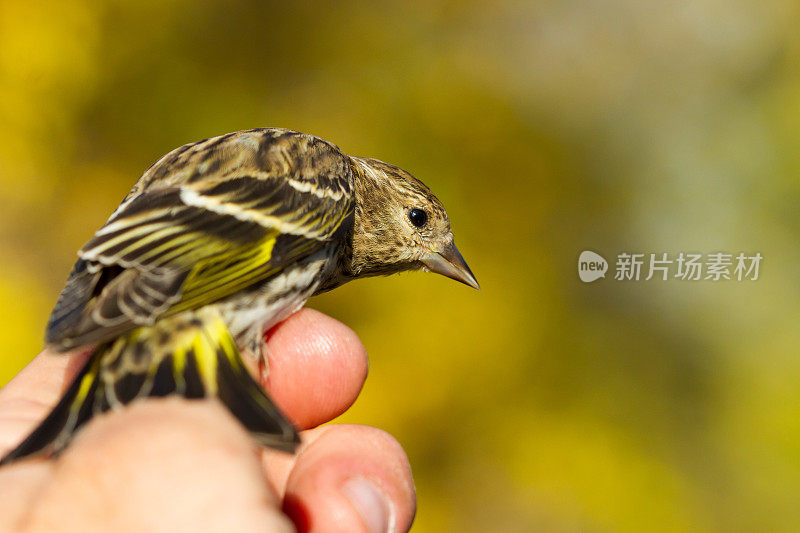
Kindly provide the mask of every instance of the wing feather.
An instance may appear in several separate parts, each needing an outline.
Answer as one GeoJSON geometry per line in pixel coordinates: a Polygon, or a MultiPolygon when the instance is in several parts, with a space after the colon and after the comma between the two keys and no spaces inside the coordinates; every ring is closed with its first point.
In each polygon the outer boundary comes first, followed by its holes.
{"type": "Polygon", "coordinates": [[[274,276],[290,264],[323,248],[345,226],[352,223],[352,174],[346,158],[334,145],[310,136],[284,130],[263,129],[237,133],[191,144],[170,153],[147,171],[111,218],[79,252],[80,257],[48,323],[46,342],[63,351],[81,345],[108,340],[134,327],[152,323],[155,319],[204,306],[274,276]]]}

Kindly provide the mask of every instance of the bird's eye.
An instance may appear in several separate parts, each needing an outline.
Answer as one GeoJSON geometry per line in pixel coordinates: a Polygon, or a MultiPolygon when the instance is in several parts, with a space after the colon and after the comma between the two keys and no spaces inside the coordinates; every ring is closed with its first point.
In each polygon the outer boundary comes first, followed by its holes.
{"type": "Polygon", "coordinates": [[[414,226],[418,228],[422,228],[427,222],[428,218],[428,214],[424,210],[417,208],[412,208],[408,213],[408,217],[411,222],[414,226]]]}

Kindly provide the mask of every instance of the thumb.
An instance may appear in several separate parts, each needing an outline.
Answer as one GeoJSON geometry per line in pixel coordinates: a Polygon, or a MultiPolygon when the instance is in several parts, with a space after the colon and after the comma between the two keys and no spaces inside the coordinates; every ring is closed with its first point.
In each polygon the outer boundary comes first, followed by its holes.
{"type": "Polygon", "coordinates": [[[16,479],[16,486],[29,487],[36,492],[35,496],[19,499],[29,501],[29,508],[24,514],[26,526],[35,531],[139,530],[172,531],[294,531],[290,520],[281,513],[279,499],[264,477],[259,453],[244,429],[215,401],[188,401],[176,398],[139,401],[123,412],[99,416],[87,425],[68,449],[49,466],[47,474],[41,474],[43,460],[24,461],[0,471],[0,493],[7,492],[3,482],[16,479]],[[18,484],[27,467],[38,478],[36,483],[18,484]]]}

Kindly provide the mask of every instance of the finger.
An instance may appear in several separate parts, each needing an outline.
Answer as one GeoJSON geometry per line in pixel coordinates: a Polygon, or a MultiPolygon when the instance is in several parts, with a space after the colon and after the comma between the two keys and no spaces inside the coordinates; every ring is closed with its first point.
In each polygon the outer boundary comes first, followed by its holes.
{"type": "Polygon", "coordinates": [[[36,357],[0,391],[0,456],[14,446],[36,426],[46,415],[78,373],[88,358],[90,351],[85,349],[65,354],[55,353],[45,350],[36,357]]]}
{"type": "Polygon", "coordinates": [[[30,530],[53,531],[82,531],[91,524],[92,529],[108,531],[126,530],[291,531],[291,524],[278,508],[278,499],[263,477],[257,449],[244,428],[216,401],[189,401],[174,397],[140,401],[119,413],[94,418],[55,463],[49,483],[41,487],[35,499],[35,506],[25,519],[30,530]]]}
{"type": "Polygon", "coordinates": [[[89,357],[90,349],[81,349],[70,352],[64,353],[56,353],[49,350],[44,350],[38,355],[0,390],[0,407],[2,407],[2,402],[12,398],[24,397],[32,401],[37,401],[43,403],[54,403],[63,391],[67,387],[89,357]]]}
{"type": "Polygon", "coordinates": [[[410,528],[416,509],[415,491],[408,460],[401,446],[387,433],[372,427],[352,425],[331,425],[304,432],[303,437],[304,445],[295,457],[270,453],[264,462],[279,493],[284,492],[284,511],[292,518],[299,531],[340,531],[345,532],[406,531],[410,528]]]}
{"type": "Polygon", "coordinates": [[[271,396],[292,421],[301,429],[313,427],[330,420],[342,413],[355,401],[365,381],[368,370],[368,362],[365,348],[355,333],[344,324],[315,310],[303,309],[271,330],[268,335],[267,347],[269,370],[264,384],[271,396]]]}

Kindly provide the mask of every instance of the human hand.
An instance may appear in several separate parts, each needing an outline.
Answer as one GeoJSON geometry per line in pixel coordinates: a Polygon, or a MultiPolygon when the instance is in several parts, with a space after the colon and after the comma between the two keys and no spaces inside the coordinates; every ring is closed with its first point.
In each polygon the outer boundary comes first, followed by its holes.
{"type": "MultiPolygon", "coordinates": [[[[305,308],[271,330],[267,341],[270,370],[264,385],[273,399],[302,432],[303,443],[294,456],[258,447],[238,423],[217,400],[191,401],[175,397],[137,401],[124,411],[95,417],[58,458],[33,457],[0,468],[0,531],[54,531],[293,531],[407,531],[415,513],[415,495],[409,464],[401,446],[389,435],[373,427],[350,425],[317,426],[343,413],[357,397],[367,373],[367,355],[357,336],[343,324],[318,312],[305,308]]],[[[44,351],[0,391],[0,456],[11,450],[46,415],[87,359],[88,353],[61,355],[44,351]]]]}

